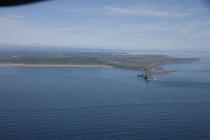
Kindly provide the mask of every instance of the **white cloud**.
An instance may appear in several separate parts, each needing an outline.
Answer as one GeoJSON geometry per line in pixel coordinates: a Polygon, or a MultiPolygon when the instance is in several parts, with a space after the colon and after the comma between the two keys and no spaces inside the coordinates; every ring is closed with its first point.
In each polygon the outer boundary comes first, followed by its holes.
{"type": "Polygon", "coordinates": [[[80,7],[67,6],[69,5],[65,6],[59,6],[54,9],[57,9],[57,11],[68,13],[73,14],[90,15],[103,15],[103,8],[96,8],[80,7]]]}
{"type": "Polygon", "coordinates": [[[185,21],[181,22],[167,22],[151,23],[144,23],[128,24],[124,24],[120,25],[120,28],[125,31],[129,32],[138,33],[155,33],[157,32],[162,33],[167,32],[178,33],[182,33],[187,34],[188,32],[188,35],[193,36],[193,34],[191,34],[193,31],[196,32],[202,31],[210,28],[210,21],[185,21]]]}
{"type": "Polygon", "coordinates": [[[93,24],[80,24],[68,26],[62,26],[54,24],[52,25],[38,24],[27,22],[25,17],[16,15],[10,16],[4,15],[6,16],[0,16],[0,43],[27,44],[50,44],[54,46],[56,45],[75,46],[96,46],[106,48],[111,48],[113,47],[123,49],[129,48],[142,49],[156,49],[157,46],[160,49],[169,49],[175,46],[179,45],[183,45],[196,44],[195,41],[199,42],[205,39],[206,44],[207,46],[210,30],[210,21],[198,21],[190,22],[188,21],[184,23],[180,22],[175,23],[167,22],[155,23],[157,24],[149,23],[141,23],[129,24],[117,23],[120,25],[116,26],[109,24],[108,25],[95,23],[93,24]]]}
{"type": "Polygon", "coordinates": [[[190,8],[189,11],[194,12],[209,12],[209,9],[207,8],[190,8]]]}
{"type": "Polygon", "coordinates": [[[191,12],[184,12],[175,11],[165,10],[158,8],[149,7],[141,6],[130,6],[124,7],[110,6],[106,6],[105,9],[106,13],[114,15],[129,16],[141,16],[158,17],[183,17],[188,16],[192,14],[191,12]]]}
{"type": "Polygon", "coordinates": [[[93,25],[86,25],[82,26],[78,25],[67,27],[68,26],[63,27],[55,25],[54,26],[50,25],[38,25],[27,22],[23,19],[21,20],[14,17],[9,17],[3,16],[5,17],[0,17],[0,42],[5,44],[9,43],[18,44],[46,44],[72,46],[79,46],[77,45],[86,46],[102,46],[102,47],[106,46],[110,47],[115,46],[121,46],[130,45],[133,43],[128,42],[124,39],[121,39],[122,36],[118,36],[115,32],[115,30],[109,29],[108,30],[102,27],[93,25]]]}
{"type": "Polygon", "coordinates": [[[5,23],[14,24],[12,23],[17,24],[21,23],[24,17],[25,16],[17,15],[13,15],[9,14],[11,15],[0,15],[0,21],[1,23],[5,23]]]}
{"type": "Polygon", "coordinates": [[[157,6],[159,5],[154,6],[138,5],[118,6],[112,5],[106,5],[108,6],[104,6],[95,8],[91,7],[77,7],[69,6],[57,7],[57,10],[60,11],[70,13],[74,13],[87,15],[91,15],[108,16],[106,15],[113,16],[136,16],[155,17],[167,17],[165,18],[174,17],[172,18],[176,17],[179,18],[189,16],[193,14],[193,12],[204,10],[205,9],[197,9],[185,10],[181,10],[177,8],[173,7],[169,9],[167,9],[157,6]]]}

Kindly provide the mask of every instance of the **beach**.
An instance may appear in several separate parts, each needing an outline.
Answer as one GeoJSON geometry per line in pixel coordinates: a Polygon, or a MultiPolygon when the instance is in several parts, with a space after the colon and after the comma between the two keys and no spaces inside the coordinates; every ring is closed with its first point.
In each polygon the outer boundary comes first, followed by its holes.
{"type": "Polygon", "coordinates": [[[0,64],[0,67],[111,67],[113,66],[103,65],[83,65],[77,64],[79,65],[75,64],[18,64],[4,63],[5,64],[0,64]]]}

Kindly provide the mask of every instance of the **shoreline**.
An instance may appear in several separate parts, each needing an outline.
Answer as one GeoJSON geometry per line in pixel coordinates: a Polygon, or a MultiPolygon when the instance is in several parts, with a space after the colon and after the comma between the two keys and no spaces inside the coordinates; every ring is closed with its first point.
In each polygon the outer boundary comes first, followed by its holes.
{"type": "MultiPolygon", "coordinates": [[[[127,69],[131,70],[144,72],[146,71],[146,68],[145,67],[137,68],[139,69],[131,67],[127,68],[114,66],[108,65],[93,65],[89,64],[91,65],[74,64],[29,64],[7,63],[0,63],[0,68],[7,67],[14,67],[18,68],[25,67],[44,68],[114,68],[127,69]]],[[[174,70],[169,70],[171,71],[163,69],[160,67],[152,67],[148,69],[147,70],[151,72],[151,74],[156,75],[163,75],[169,73],[174,72],[174,70]]]]}
{"type": "Polygon", "coordinates": [[[12,63],[14,64],[10,63],[12,64],[1,64],[0,62],[0,67],[104,67],[111,68],[114,66],[102,65],[87,65],[73,64],[18,64],[12,63]]]}

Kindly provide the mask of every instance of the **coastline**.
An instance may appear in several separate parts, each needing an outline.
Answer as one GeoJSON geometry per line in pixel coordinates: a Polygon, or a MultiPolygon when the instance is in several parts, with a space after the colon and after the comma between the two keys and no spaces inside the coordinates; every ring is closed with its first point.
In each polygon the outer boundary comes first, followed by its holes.
{"type": "Polygon", "coordinates": [[[1,64],[0,62],[0,67],[100,67],[111,68],[114,66],[102,65],[83,65],[77,64],[79,65],[75,64],[20,64],[12,63],[8,64],[10,63],[6,64],[7,63],[3,64],[3,63],[1,64]]]}

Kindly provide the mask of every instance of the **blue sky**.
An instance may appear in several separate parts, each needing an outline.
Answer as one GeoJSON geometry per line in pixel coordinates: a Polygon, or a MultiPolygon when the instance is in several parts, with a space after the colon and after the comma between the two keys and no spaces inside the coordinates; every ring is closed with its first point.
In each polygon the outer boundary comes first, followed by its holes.
{"type": "Polygon", "coordinates": [[[58,47],[64,46],[69,47],[95,48],[112,49],[127,49],[150,50],[210,50],[210,10],[204,0],[55,0],[31,5],[7,8],[0,8],[0,44],[19,44],[28,45],[35,44],[47,46],[58,47]]]}

